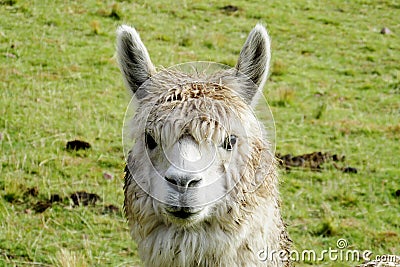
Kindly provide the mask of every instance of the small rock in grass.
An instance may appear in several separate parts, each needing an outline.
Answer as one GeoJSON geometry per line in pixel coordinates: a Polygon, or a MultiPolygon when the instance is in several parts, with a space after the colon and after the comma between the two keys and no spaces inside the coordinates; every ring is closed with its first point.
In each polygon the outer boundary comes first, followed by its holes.
{"type": "Polygon", "coordinates": [[[104,172],[103,175],[104,179],[109,180],[111,180],[115,177],[113,175],[107,172],[104,172]]]}
{"type": "Polygon", "coordinates": [[[87,142],[80,140],[74,140],[72,141],[68,141],[66,145],[66,149],[69,150],[74,150],[76,151],[81,150],[85,150],[91,148],[91,145],[87,142]]]}
{"type": "Polygon", "coordinates": [[[386,35],[387,34],[391,34],[391,32],[389,28],[385,27],[381,29],[380,33],[386,35]]]}
{"type": "Polygon", "coordinates": [[[32,210],[30,209],[26,209],[25,208],[24,213],[29,215],[32,214],[32,210]]]}
{"type": "Polygon", "coordinates": [[[11,53],[5,53],[4,56],[8,58],[16,58],[16,55],[15,55],[11,53]]]}
{"type": "Polygon", "coordinates": [[[397,197],[400,197],[400,189],[396,191],[395,194],[397,197]]]}

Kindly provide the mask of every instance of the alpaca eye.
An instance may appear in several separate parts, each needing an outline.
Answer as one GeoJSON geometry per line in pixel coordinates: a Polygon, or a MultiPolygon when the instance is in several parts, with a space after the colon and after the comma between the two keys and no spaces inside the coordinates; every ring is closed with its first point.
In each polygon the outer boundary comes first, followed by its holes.
{"type": "Polygon", "coordinates": [[[232,151],[233,147],[236,143],[237,141],[237,137],[234,135],[230,135],[230,136],[226,138],[222,146],[225,149],[229,151],[232,151]]]}
{"type": "Polygon", "coordinates": [[[147,146],[148,149],[152,150],[157,147],[158,144],[157,143],[152,136],[148,133],[146,133],[145,136],[145,142],[147,146]]]}

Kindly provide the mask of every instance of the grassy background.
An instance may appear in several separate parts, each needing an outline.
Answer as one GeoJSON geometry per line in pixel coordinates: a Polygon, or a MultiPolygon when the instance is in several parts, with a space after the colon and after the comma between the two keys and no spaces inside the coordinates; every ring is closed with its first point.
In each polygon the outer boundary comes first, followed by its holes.
{"type": "MultiPolygon", "coordinates": [[[[156,65],[168,66],[188,61],[207,60],[233,65],[249,31],[258,22],[265,22],[272,37],[273,69],[265,93],[275,116],[278,152],[297,154],[326,151],[346,156],[346,164],[358,169],[358,174],[345,174],[329,166],[321,172],[302,170],[282,171],[283,212],[296,249],[335,249],[338,238],[346,238],[350,249],[370,250],[375,254],[400,254],[400,198],[395,192],[400,189],[400,23],[400,4],[396,1],[359,0],[355,1],[245,1],[177,2],[171,4],[167,1],[48,1],[0,0],[0,266],[130,266],[140,264],[122,212],[123,193],[122,189],[124,164],[121,140],[121,132],[125,108],[129,100],[115,62],[115,29],[122,23],[134,25],[140,33],[156,65]],[[103,199],[94,206],[73,207],[68,195],[81,190],[97,194],[103,199]],[[92,150],[73,153],[65,150],[65,143],[76,138],[92,143],[92,150]],[[49,199],[52,194],[58,194],[65,199],[42,213],[34,211],[36,203],[49,199]],[[25,192],[35,186],[39,193],[35,197],[25,192]],[[230,4],[239,7],[237,11],[220,9],[230,4]],[[120,211],[108,212],[107,205],[119,206],[120,211]],[[382,27],[389,27],[391,34],[379,34],[382,27]],[[113,180],[104,179],[103,172],[115,175],[113,180]]],[[[330,262],[326,260],[317,262],[299,262],[297,266],[319,265],[328,266],[355,266],[354,262],[330,262]]]]}

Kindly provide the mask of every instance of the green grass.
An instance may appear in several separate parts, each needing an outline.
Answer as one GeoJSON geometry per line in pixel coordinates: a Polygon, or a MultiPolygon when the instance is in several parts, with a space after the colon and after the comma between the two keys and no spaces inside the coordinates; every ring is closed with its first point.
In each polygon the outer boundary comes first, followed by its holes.
{"type": "MultiPolygon", "coordinates": [[[[395,193],[400,187],[400,31],[400,5],[394,0],[320,1],[247,1],[178,2],[171,4],[167,1],[50,1],[0,0],[0,266],[131,266],[140,264],[135,247],[122,214],[124,165],[121,132],[125,109],[129,99],[115,62],[115,29],[122,23],[134,25],[140,33],[156,66],[168,66],[188,61],[207,60],[234,65],[247,34],[257,22],[265,22],[272,37],[273,58],[272,71],[265,93],[275,117],[277,136],[277,152],[299,154],[317,151],[328,151],[346,156],[346,164],[358,169],[358,174],[346,174],[329,167],[321,172],[302,170],[281,173],[282,185],[283,213],[296,249],[335,249],[338,238],[346,238],[351,249],[370,250],[375,254],[399,254],[400,223],[399,219],[400,199],[395,193]],[[68,197],[71,193],[83,190],[97,194],[103,199],[94,206],[74,207],[68,197]],[[65,150],[66,141],[78,138],[90,142],[93,149],[75,154],[65,150]],[[35,203],[48,199],[54,193],[66,198],[41,214],[33,211],[35,203]],[[237,5],[238,11],[228,12],[220,8],[229,4],[237,5]],[[111,204],[121,208],[118,212],[104,212],[104,208],[111,204]],[[40,194],[34,197],[23,193],[36,186],[40,194]],[[388,27],[392,33],[386,36],[379,33],[382,27],[388,27]],[[114,180],[103,179],[103,172],[114,174],[114,180]]],[[[326,259],[321,262],[299,262],[296,266],[322,265],[327,266],[355,266],[348,262],[331,262],[326,259]]]]}

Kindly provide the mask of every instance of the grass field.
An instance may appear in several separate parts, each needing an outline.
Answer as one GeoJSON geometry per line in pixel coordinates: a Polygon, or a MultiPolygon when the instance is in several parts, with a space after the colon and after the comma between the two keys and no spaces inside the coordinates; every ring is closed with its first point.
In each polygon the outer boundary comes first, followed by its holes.
{"type": "MultiPolygon", "coordinates": [[[[137,27],[155,65],[166,66],[189,61],[205,60],[234,65],[247,34],[257,22],[264,22],[272,36],[273,62],[272,73],[264,91],[275,117],[278,153],[302,154],[317,151],[328,152],[347,156],[344,165],[356,168],[358,174],[341,172],[328,164],[319,172],[303,169],[281,170],[283,211],[296,250],[314,249],[318,253],[329,248],[337,249],[337,239],[347,239],[347,249],[373,251],[373,257],[380,254],[400,254],[400,3],[394,0],[316,1],[204,1],[120,1],[0,0],[0,266],[140,266],[134,242],[130,239],[127,225],[122,212],[124,159],[122,149],[121,132],[124,114],[129,98],[115,61],[115,30],[122,22],[137,27]],[[70,195],[79,191],[97,194],[101,199],[94,205],[74,206],[70,195]],[[75,139],[85,140],[93,146],[89,150],[72,152],[65,149],[66,142],[75,139]],[[380,34],[382,27],[387,27],[391,34],[380,34]]],[[[358,262],[332,261],[326,257],[320,261],[306,260],[297,262],[296,266],[354,266],[358,262]]]]}

